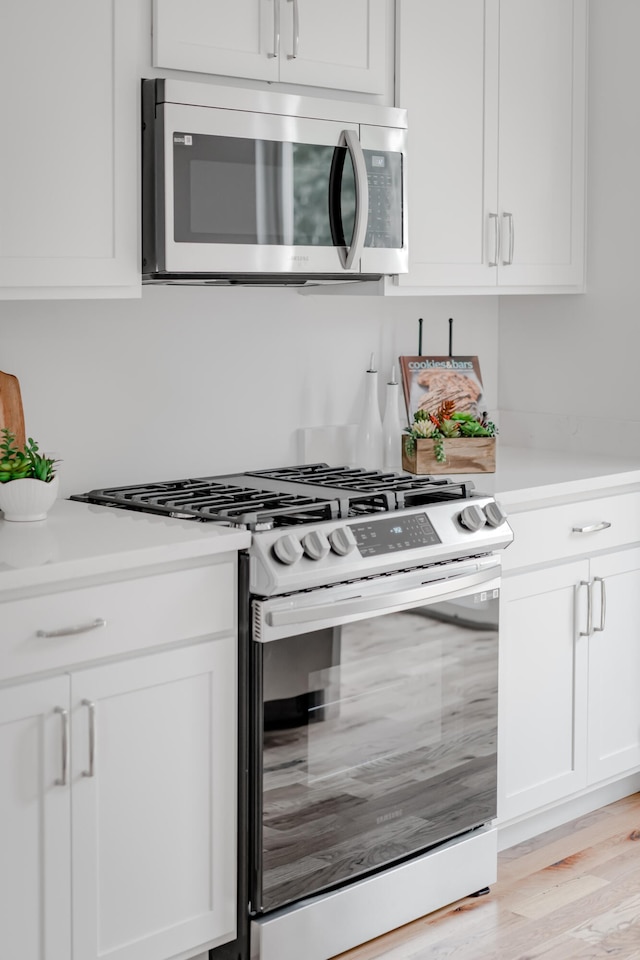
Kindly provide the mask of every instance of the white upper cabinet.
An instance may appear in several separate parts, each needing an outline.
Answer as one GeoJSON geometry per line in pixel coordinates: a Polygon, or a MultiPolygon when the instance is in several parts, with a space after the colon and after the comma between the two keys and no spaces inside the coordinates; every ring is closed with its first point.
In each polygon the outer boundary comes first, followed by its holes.
{"type": "Polygon", "coordinates": [[[155,67],[201,72],[211,74],[370,93],[384,93],[386,78],[386,22],[387,0],[304,0],[160,0],[154,0],[153,53],[155,67]]]}
{"type": "Polygon", "coordinates": [[[397,103],[408,110],[410,139],[408,191],[410,271],[398,281],[401,286],[433,288],[431,292],[464,289],[468,292],[512,292],[578,290],[583,285],[584,259],[587,0],[403,0],[398,5],[397,103]]]}
{"type": "Polygon", "coordinates": [[[0,81],[5,94],[0,100],[0,125],[2,141],[0,156],[0,298],[138,296],[140,290],[138,240],[137,163],[139,81],[137,35],[127,24],[134,6],[127,0],[59,0],[55,4],[42,0],[3,0],[0,9],[0,81]]]}

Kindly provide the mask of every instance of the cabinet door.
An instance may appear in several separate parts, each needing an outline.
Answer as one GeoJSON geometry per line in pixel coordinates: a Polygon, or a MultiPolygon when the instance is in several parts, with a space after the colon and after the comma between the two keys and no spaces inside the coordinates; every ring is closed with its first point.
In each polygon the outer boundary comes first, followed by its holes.
{"type": "Polygon", "coordinates": [[[322,4],[314,0],[280,0],[282,12],[282,33],[279,80],[285,82],[372,93],[383,93],[385,89],[386,71],[386,0],[323,0],[322,4]]]}
{"type": "Polygon", "coordinates": [[[410,273],[399,277],[400,286],[496,286],[497,265],[498,19],[498,0],[403,0],[398,6],[398,105],[408,110],[410,136],[408,187],[410,273]]]}
{"type": "Polygon", "coordinates": [[[640,550],[635,549],[598,558],[591,563],[591,576],[594,583],[594,630],[589,647],[589,694],[588,699],[589,739],[588,777],[591,783],[628,772],[640,766],[640,645],[638,627],[640,623],[640,550]],[[604,597],[606,601],[603,609],[600,599],[604,597]]]}
{"type": "Polygon", "coordinates": [[[53,4],[45,0],[3,0],[0,12],[0,85],[11,94],[0,97],[0,127],[2,134],[0,193],[0,298],[131,296],[140,294],[137,181],[138,104],[137,35],[129,26],[135,5],[126,0],[62,0],[53,4]]]}
{"type": "Polygon", "coordinates": [[[501,821],[506,821],[564,797],[586,785],[586,695],[588,638],[578,635],[586,629],[586,587],[580,587],[581,581],[587,581],[589,569],[587,560],[541,571],[504,578],[501,594],[498,764],[498,814],[501,821]]]}
{"type": "Polygon", "coordinates": [[[206,943],[232,941],[236,928],[236,645],[233,636],[218,640],[81,671],[72,675],[73,795],[73,956],[91,960],[107,955],[114,960],[162,960],[206,943]]]}
{"type": "Polygon", "coordinates": [[[386,30],[387,0],[322,0],[237,0],[154,0],[154,66],[228,76],[383,94],[386,80],[386,30]]]}
{"type": "Polygon", "coordinates": [[[499,286],[581,284],[583,279],[584,249],[586,84],[586,0],[502,0],[500,7],[499,196],[502,240],[499,286]]]}
{"type": "Polygon", "coordinates": [[[70,868],[70,803],[69,770],[65,774],[64,726],[68,716],[55,710],[68,709],[69,679],[62,677],[27,684],[0,691],[0,876],[0,952],[3,957],[24,960],[70,960],[71,877],[70,868]]]}
{"type": "Polygon", "coordinates": [[[281,0],[179,0],[154,0],[153,47],[153,64],[158,67],[274,81],[278,79],[278,47],[279,39],[276,7],[281,0]]]}

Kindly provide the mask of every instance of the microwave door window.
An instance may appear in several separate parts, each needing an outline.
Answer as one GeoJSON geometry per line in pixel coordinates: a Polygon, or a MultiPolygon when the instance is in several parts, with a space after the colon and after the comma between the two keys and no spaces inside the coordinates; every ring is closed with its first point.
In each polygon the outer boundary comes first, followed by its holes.
{"type": "Polygon", "coordinates": [[[228,244],[332,247],[351,243],[355,220],[355,179],[351,160],[345,148],[326,145],[219,136],[176,133],[174,137],[174,240],[179,243],[228,244]],[[332,197],[340,212],[340,230],[336,231],[335,218],[330,212],[332,197]],[[336,202],[335,167],[341,171],[336,202]]]}
{"type": "Polygon", "coordinates": [[[241,138],[209,136],[191,134],[174,134],[174,238],[176,242],[253,244],[257,243],[255,173],[255,142],[241,138]]]}
{"type": "Polygon", "coordinates": [[[351,242],[355,221],[355,178],[352,164],[346,148],[296,142],[293,146],[293,182],[294,242],[295,246],[318,246],[325,247],[342,246],[351,242]],[[342,229],[335,229],[335,211],[336,203],[339,209],[342,229]],[[340,175],[336,185],[336,169],[340,175]]]}
{"type": "Polygon", "coordinates": [[[273,141],[255,140],[255,182],[256,240],[257,244],[290,245],[293,239],[293,210],[291,201],[292,163],[292,144],[273,141]]]}

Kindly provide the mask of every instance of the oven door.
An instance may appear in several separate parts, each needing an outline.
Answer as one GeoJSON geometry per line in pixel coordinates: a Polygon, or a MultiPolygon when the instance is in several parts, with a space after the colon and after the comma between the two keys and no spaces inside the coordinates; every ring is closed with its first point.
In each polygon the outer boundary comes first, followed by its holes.
{"type": "Polygon", "coordinates": [[[363,876],[488,822],[496,816],[496,765],[499,559],[487,558],[375,578],[280,598],[253,601],[252,675],[253,679],[252,762],[252,913],[262,913],[363,876]]]}
{"type": "Polygon", "coordinates": [[[164,196],[158,195],[163,215],[156,211],[156,225],[163,230],[157,238],[158,273],[186,275],[317,274],[331,276],[407,272],[406,228],[403,219],[403,168],[406,131],[314,119],[168,103],[160,106],[157,120],[159,183],[164,184],[164,196]]]}

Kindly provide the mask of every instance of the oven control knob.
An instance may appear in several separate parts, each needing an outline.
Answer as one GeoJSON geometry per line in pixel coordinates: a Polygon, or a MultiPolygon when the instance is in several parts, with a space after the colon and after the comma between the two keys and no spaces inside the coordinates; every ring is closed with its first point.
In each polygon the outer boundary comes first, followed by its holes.
{"type": "Polygon", "coordinates": [[[506,516],[497,502],[491,501],[484,506],[484,511],[487,523],[492,527],[498,527],[506,520],[506,516]]]}
{"type": "Polygon", "coordinates": [[[341,556],[347,556],[357,545],[355,537],[352,532],[350,527],[346,526],[335,529],[330,533],[329,538],[332,551],[341,556]]]}
{"type": "Polygon", "coordinates": [[[274,542],[273,547],[273,553],[280,562],[289,565],[296,563],[303,556],[303,550],[301,545],[297,538],[290,534],[286,534],[274,542]]]}
{"type": "Polygon", "coordinates": [[[485,525],[486,519],[484,512],[478,507],[474,505],[467,505],[461,512],[458,519],[461,525],[466,529],[473,532],[480,530],[485,525]]]}
{"type": "Polygon", "coordinates": [[[317,531],[311,531],[302,538],[302,546],[305,554],[312,560],[318,560],[322,559],[329,553],[330,547],[329,541],[324,533],[317,531]]]}

